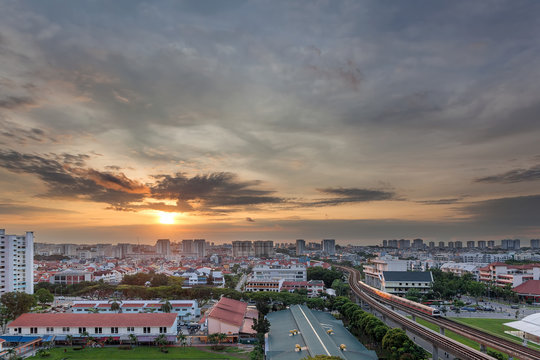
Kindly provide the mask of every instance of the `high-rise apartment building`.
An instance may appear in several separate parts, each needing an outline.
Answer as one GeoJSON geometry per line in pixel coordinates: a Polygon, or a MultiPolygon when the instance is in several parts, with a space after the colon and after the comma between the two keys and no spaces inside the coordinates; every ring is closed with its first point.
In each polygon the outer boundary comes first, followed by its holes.
{"type": "Polygon", "coordinates": [[[470,248],[475,248],[475,241],[467,241],[467,248],[472,249],[470,248]]]}
{"type": "Polygon", "coordinates": [[[327,255],[331,256],[335,255],[335,239],[323,239],[321,243],[322,248],[322,252],[327,255]]]}
{"type": "Polygon", "coordinates": [[[269,240],[270,241],[256,241],[252,244],[254,244],[254,248],[255,256],[261,258],[270,258],[274,256],[275,252],[274,253],[274,248],[273,241],[269,240]]]}
{"type": "Polygon", "coordinates": [[[462,241],[455,241],[455,247],[456,249],[460,249],[463,248],[463,244],[462,241]]]}
{"type": "Polygon", "coordinates": [[[478,248],[481,249],[485,249],[486,247],[486,241],[479,240],[477,244],[478,244],[478,248]]]}
{"type": "Polygon", "coordinates": [[[308,245],[308,249],[311,250],[316,251],[321,249],[321,244],[317,242],[309,242],[308,245]]]}
{"type": "Polygon", "coordinates": [[[493,240],[489,240],[488,242],[487,240],[487,244],[488,248],[492,249],[495,248],[495,241],[493,240]]]}
{"type": "Polygon", "coordinates": [[[539,249],[540,247],[540,239],[531,239],[530,242],[530,247],[533,249],[539,249]]]}
{"type": "Polygon", "coordinates": [[[33,232],[28,232],[24,235],[6,235],[5,230],[0,228],[0,295],[9,292],[18,291],[33,294],[33,269],[34,247],[34,236],[33,232]]]}
{"type": "Polygon", "coordinates": [[[423,249],[424,245],[423,239],[421,239],[417,238],[419,239],[414,239],[413,242],[412,247],[416,249],[423,249]]]}
{"type": "Polygon", "coordinates": [[[182,252],[185,256],[185,254],[190,254],[194,252],[193,249],[193,240],[191,239],[186,239],[182,240],[182,252]]]}
{"type": "Polygon", "coordinates": [[[398,246],[396,246],[400,249],[407,249],[411,247],[410,240],[402,239],[401,238],[398,242],[398,246]]]}
{"type": "Polygon", "coordinates": [[[435,242],[431,241],[430,243],[429,241],[429,247],[430,249],[434,249],[435,247],[435,242]]]}
{"type": "Polygon", "coordinates": [[[448,242],[448,248],[450,249],[454,249],[455,243],[453,241],[449,241],[451,242],[448,242]]]}
{"type": "Polygon", "coordinates": [[[304,239],[297,239],[296,242],[296,255],[299,256],[305,253],[306,251],[306,244],[304,239]]]}
{"type": "Polygon", "coordinates": [[[155,246],[156,250],[156,254],[162,255],[166,256],[171,255],[171,244],[169,239],[158,239],[155,246]]]}
{"type": "Polygon", "coordinates": [[[501,240],[501,248],[505,250],[516,250],[520,249],[520,239],[503,239],[505,240],[501,240]]]}
{"type": "Polygon", "coordinates": [[[444,248],[445,246],[445,244],[442,240],[440,243],[439,241],[439,246],[437,247],[441,248],[444,248]]]}
{"type": "Polygon", "coordinates": [[[205,239],[194,239],[193,242],[195,253],[196,253],[198,258],[204,258],[206,255],[206,243],[205,239]]]}
{"type": "Polygon", "coordinates": [[[389,240],[388,242],[388,246],[394,248],[398,248],[398,240],[389,240]]]}
{"type": "Polygon", "coordinates": [[[388,247],[388,240],[383,240],[382,246],[384,247],[388,247]]]}
{"type": "Polygon", "coordinates": [[[253,245],[251,241],[233,241],[232,244],[232,254],[234,258],[243,257],[247,257],[254,256],[254,252],[253,245]]]}

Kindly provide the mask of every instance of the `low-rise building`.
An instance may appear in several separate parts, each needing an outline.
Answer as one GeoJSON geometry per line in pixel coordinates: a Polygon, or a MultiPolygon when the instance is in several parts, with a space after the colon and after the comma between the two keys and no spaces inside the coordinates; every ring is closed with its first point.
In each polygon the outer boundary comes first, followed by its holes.
{"type": "Polygon", "coordinates": [[[277,280],[282,279],[286,281],[307,281],[307,276],[306,265],[304,264],[285,261],[268,261],[256,264],[253,268],[252,273],[252,279],[257,280],[277,280]]]}
{"type": "Polygon", "coordinates": [[[503,287],[509,284],[512,287],[516,287],[529,280],[540,280],[540,263],[520,265],[510,265],[498,262],[496,263],[492,263],[485,267],[480,268],[479,279],[482,282],[492,284],[503,287]]]}
{"type": "Polygon", "coordinates": [[[382,274],[380,290],[396,295],[403,296],[411,289],[417,289],[422,294],[427,294],[431,289],[433,282],[433,277],[431,272],[391,271],[386,271],[382,274]]]}
{"type": "Polygon", "coordinates": [[[10,335],[24,335],[47,336],[53,335],[59,340],[65,339],[68,334],[74,337],[83,337],[87,334],[99,339],[112,337],[117,340],[128,339],[130,334],[134,334],[140,342],[151,342],[161,334],[166,335],[169,341],[176,341],[177,327],[177,316],[173,313],[147,314],[96,314],[62,313],[27,313],[20,316],[8,325],[7,329],[10,335]]]}
{"type": "MultiPolygon", "coordinates": [[[[164,303],[163,301],[149,300],[127,300],[123,301],[117,301],[120,308],[116,311],[111,308],[113,301],[75,301],[72,306],[72,313],[92,313],[98,311],[101,313],[117,313],[117,312],[130,314],[139,313],[162,313],[161,308],[164,303]]],[[[200,309],[196,300],[170,300],[171,308],[171,313],[175,313],[180,321],[192,321],[199,317],[200,317],[200,309]]]]}
{"type": "Polygon", "coordinates": [[[252,329],[254,323],[254,319],[258,319],[258,312],[256,309],[248,307],[247,303],[223,297],[205,314],[204,318],[208,330],[208,334],[223,333],[230,335],[237,335],[240,337],[252,337],[256,335],[256,331],[252,329]]]}
{"type": "Polygon", "coordinates": [[[540,303],[540,280],[529,280],[512,289],[518,296],[520,300],[528,302],[540,303]]]}
{"type": "Polygon", "coordinates": [[[55,284],[59,284],[68,285],[77,284],[83,282],[93,281],[93,275],[91,272],[70,270],[66,270],[57,273],[50,277],[49,282],[55,284]]]}
{"type": "Polygon", "coordinates": [[[486,266],[487,264],[462,263],[448,262],[441,265],[440,269],[444,272],[454,273],[459,276],[463,276],[465,274],[472,274],[477,282],[479,279],[480,268],[486,266]]]}

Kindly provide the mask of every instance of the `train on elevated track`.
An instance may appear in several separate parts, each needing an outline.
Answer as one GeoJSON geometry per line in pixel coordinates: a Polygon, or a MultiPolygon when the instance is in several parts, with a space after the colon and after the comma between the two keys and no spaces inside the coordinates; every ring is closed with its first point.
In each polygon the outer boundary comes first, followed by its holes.
{"type": "Polygon", "coordinates": [[[407,307],[431,316],[437,317],[441,315],[439,310],[435,308],[412,301],[380,290],[368,285],[361,281],[357,281],[359,285],[362,290],[379,298],[386,300],[387,302],[394,303],[407,307]]]}

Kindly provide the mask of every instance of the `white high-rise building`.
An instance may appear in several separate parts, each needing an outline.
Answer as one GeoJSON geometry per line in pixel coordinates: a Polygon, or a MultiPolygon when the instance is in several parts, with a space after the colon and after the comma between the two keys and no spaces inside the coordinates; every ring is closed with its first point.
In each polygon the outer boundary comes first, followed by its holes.
{"type": "Polygon", "coordinates": [[[324,254],[332,256],[335,255],[335,239],[323,239],[321,243],[322,249],[322,251],[324,254]]]}
{"type": "Polygon", "coordinates": [[[25,292],[29,294],[33,294],[33,280],[34,236],[33,232],[28,232],[24,235],[6,235],[5,230],[0,228],[0,295],[5,293],[14,291],[25,292]]]}
{"type": "Polygon", "coordinates": [[[165,256],[171,255],[171,249],[170,240],[168,239],[158,239],[155,246],[156,250],[156,254],[162,255],[165,256]]]}

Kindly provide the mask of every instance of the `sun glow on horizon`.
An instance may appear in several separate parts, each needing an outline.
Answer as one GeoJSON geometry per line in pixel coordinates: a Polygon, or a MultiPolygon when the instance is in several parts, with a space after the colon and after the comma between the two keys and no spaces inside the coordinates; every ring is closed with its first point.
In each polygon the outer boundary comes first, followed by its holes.
{"type": "Polygon", "coordinates": [[[159,223],[164,224],[175,224],[176,220],[175,222],[176,213],[163,212],[159,212],[158,214],[159,218],[159,223]]]}

